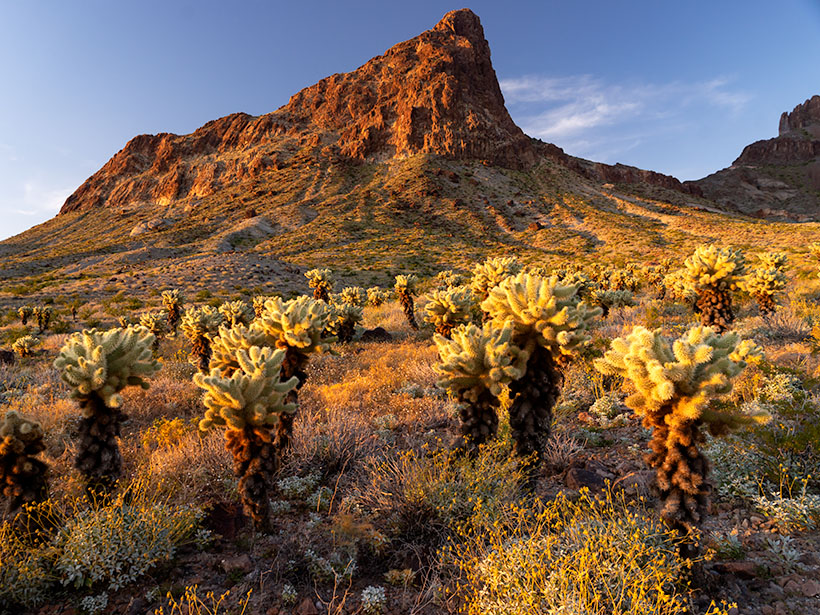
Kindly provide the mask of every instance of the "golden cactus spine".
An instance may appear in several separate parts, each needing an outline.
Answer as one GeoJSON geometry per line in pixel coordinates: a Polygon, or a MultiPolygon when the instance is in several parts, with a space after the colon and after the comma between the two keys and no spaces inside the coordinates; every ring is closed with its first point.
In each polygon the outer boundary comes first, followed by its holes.
{"type": "Polygon", "coordinates": [[[0,427],[0,487],[6,499],[6,514],[9,518],[27,504],[44,501],[48,494],[47,474],[48,466],[36,456],[46,448],[43,442],[44,433],[40,424],[25,418],[14,411],[7,411],[0,427]]]}
{"type": "Polygon", "coordinates": [[[416,289],[417,277],[413,274],[396,276],[394,288],[399,302],[402,307],[409,325],[414,330],[418,330],[418,325],[415,318],[414,305],[414,298],[417,293],[416,289]]]}

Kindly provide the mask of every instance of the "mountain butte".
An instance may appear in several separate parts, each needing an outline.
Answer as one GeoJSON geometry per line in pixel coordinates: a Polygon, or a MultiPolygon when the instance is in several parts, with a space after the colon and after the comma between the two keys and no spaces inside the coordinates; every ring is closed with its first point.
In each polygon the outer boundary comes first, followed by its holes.
{"type": "MultiPolygon", "coordinates": [[[[333,75],[296,94],[279,110],[257,117],[239,113],[211,121],[190,135],[137,135],[67,199],[58,216],[0,244],[3,275],[34,285],[60,279],[62,292],[93,293],[118,280],[145,286],[214,287],[303,290],[305,267],[322,266],[348,270],[359,283],[385,283],[399,270],[431,275],[440,269],[464,267],[490,254],[515,253],[529,261],[549,262],[608,257],[646,261],[686,250],[704,241],[722,241],[731,227],[732,241],[742,240],[745,226],[737,212],[794,216],[781,193],[792,187],[768,188],[772,169],[794,169],[794,156],[816,155],[817,103],[814,98],[781,120],[783,132],[770,147],[752,144],[731,168],[699,181],[683,184],[673,177],[624,165],[606,165],[569,156],[557,147],[526,136],[507,113],[480,21],[469,9],[448,12],[432,29],[397,45],[350,73],[333,75]],[[762,204],[751,212],[742,191],[752,175],[762,204]]],[[[775,241],[775,227],[762,232],[759,225],[749,229],[748,245],[775,241]]],[[[797,216],[814,215],[818,199],[805,188],[797,216]]],[[[801,170],[816,180],[816,160],[801,170]]]]}

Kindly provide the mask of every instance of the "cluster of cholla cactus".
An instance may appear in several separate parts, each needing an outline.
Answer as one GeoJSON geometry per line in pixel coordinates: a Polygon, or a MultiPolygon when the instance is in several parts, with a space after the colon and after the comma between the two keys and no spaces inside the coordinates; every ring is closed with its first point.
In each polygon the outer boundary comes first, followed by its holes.
{"type": "Polygon", "coordinates": [[[701,324],[714,328],[719,332],[725,331],[734,319],[731,298],[731,292],[738,289],[745,271],[745,259],[741,251],[728,248],[720,248],[714,245],[702,245],[685,261],[682,276],[684,284],[696,294],[695,309],[701,314],[701,324]]]}
{"type": "Polygon", "coordinates": [[[2,494],[7,498],[6,515],[10,516],[27,504],[43,501],[47,498],[48,491],[47,478],[47,465],[36,456],[46,448],[43,442],[44,432],[39,423],[27,419],[14,411],[8,411],[0,427],[0,485],[2,485],[2,494]]]}
{"type": "Polygon", "coordinates": [[[389,298],[389,292],[378,287],[372,287],[367,289],[367,301],[369,305],[377,307],[387,302],[389,298]]]}
{"type": "Polygon", "coordinates": [[[224,318],[216,309],[210,306],[187,308],[181,320],[181,329],[190,342],[192,347],[190,359],[191,363],[197,366],[198,370],[203,373],[208,373],[211,354],[211,341],[213,337],[224,323],[224,318]]]}
{"type": "Polygon", "coordinates": [[[425,306],[425,321],[435,327],[437,333],[449,339],[452,330],[459,325],[469,323],[476,304],[475,297],[469,287],[462,286],[450,288],[446,290],[435,290],[428,294],[429,301],[425,306]]]}
{"type": "Polygon", "coordinates": [[[334,284],[331,269],[320,269],[316,268],[306,272],[305,275],[308,279],[309,286],[314,289],[314,299],[323,301],[326,303],[330,303],[330,295],[333,290],[334,284]]]}
{"type": "Polygon", "coordinates": [[[787,283],[787,278],[785,272],[787,257],[784,253],[776,252],[760,254],[760,266],[745,275],[740,284],[744,290],[756,300],[761,314],[766,315],[771,314],[777,309],[774,297],[778,292],[784,289],[787,283]]]}
{"type": "Polygon", "coordinates": [[[117,440],[120,434],[120,426],[127,416],[121,411],[122,399],[120,392],[128,386],[136,385],[148,389],[148,384],[145,379],[159,369],[159,365],[152,355],[153,335],[142,326],[123,329],[114,329],[104,332],[93,329],[73,334],[66,342],[54,363],[62,378],[72,389],[72,397],[78,400],[82,413],[79,428],[78,454],[74,464],[86,478],[90,488],[109,488],[121,475],[122,461],[117,440]]]}
{"type": "Polygon", "coordinates": [[[464,276],[452,270],[445,270],[439,272],[436,276],[435,280],[439,288],[448,289],[463,285],[465,282],[464,276]]]}
{"type": "Polygon", "coordinates": [[[633,292],[637,291],[640,285],[640,279],[636,276],[634,267],[630,265],[623,269],[615,269],[609,272],[608,280],[610,289],[617,291],[628,291],[633,292]]]}
{"type": "Polygon", "coordinates": [[[28,320],[32,316],[34,312],[32,307],[28,305],[25,305],[18,308],[17,313],[21,321],[22,326],[27,326],[28,320]]]}
{"type": "Polygon", "coordinates": [[[222,369],[213,368],[209,375],[195,374],[194,382],[204,390],[205,417],[200,423],[200,429],[205,430],[220,426],[225,428],[226,446],[233,456],[235,474],[239,479],[239,491],[245,511],[252,519],[257,530],[269,531],[271,526],[270,507],[267,485],[278,469],[279,460],[276,433],[281,424],[291,420],[297,406],[288,398],[299,382],[295,376],[282,381],[281,373],[286,351],[256,346],[244,347],[245,338],[240,331],[222,329],[222,348],[231,358],[230,364],[222,369]],[[232,346],[231,339],[239,342],[232,346]]]}
{"type": "Polygon", "coordinates": [[[269,296],[259,295],[253,297],[252,302],[252,306],[255,318],[260,316],[264,309],[265,302],[270,298],[269,296]]]}
{"type": "Polygon", "coordinates": [[[612,308],[631,306],[635,305],[633,293],[629,290],[598,289],[589,293],[588,299],[590,303],[602,309],[602,317],[606,318],[612,308]]]}
{"type": "MultiPolygon", "coordinates": [[[[599,285],[583,272],[579,271],[573,271],[571,272],[561,272],[564,274],[559,276],[560,284],[564,286],[575,286],[577,295],[581,298],[586,298],[592,292],[599,289],[599,285]]],[[[541,276],[545,278],[550,276],[541,276]]]]}
{"type": "Polygon", "coordinates": [[[414,330],[418,330],[418,325],[415,318],[414,305],[414,298],[417,293],[416,285],[418,277],[412,274],[396,276],[394,288],[399,302],[402,307],[410,327],[414,330]]]}
{"type": "Polygon", "coordinates": [[[367,302],[368,299],[367,294],[363,288],[356,286],[349,287],[345,287],[336,298],[338,303],[348,304],[352,306],[364,306],[367,302]]]}
{"type": "Polygon", "coordinates": [[[470,286],[479,301],[486,299],[491,289],[510,276],[517,274],[521,269],[521,265],[515,257],[497,257],[490,258],[481,263],[475,264],[472,270],[472,275],[470,286]]]}
{"type": "Polygon", "coordinates": [[[538,463],[542,457],[551,427],[553,408],[558,398],[563,377],[562,369],[589,341],[587,330],[591,320],[601,314],[601,308],[591,308],[577,297],[576,286],[562,286],[556,277],[544,278],[521,272],[516,276],[509,277],[490,290],[488,297],[482,302],[481,307],[497,328],[509,321],[513,325],[512,342],[528,355],[525,374],[508,385],[512,401],[509,411],[511,430],[518,454],[524,456],[534,454],[538,463]]]}
{"type": "Polygon", "coordinates": [[[53,312],[52,308],[49,306],[38,306],[33,309],[32,315],[37,319],[38,327],[38,331],[41,333],[45,332],[48,328],[53,312]]]}
{"type": "Polygon", "coordinates": [[[496,435],[498,424],[497,410],[502,387],[525,375],[528,353],[512,343],[513,326],[511,322],[506,322],[501,328],[486,322],[482,329],[472,324],[462,324],[452,330],[450,336],[435,334],[434,339],[439,352],[440,362],[433,367],[439,375],[438,385],[450,391],[459,401],[461,440],[458,446],[470,452],[496,435]]]}
{"type": "Polygon", "coordinates": [[[19,338],[12,344],[11,349],[21,357],[26,357],[31,356],[34,348],[41,342],[37,337],[30,335],[26,335],[19,338]]]}
{"type": "Polygon", "coordinates": [[[163,291],[161,295],[163,305],[166,309],[167,315],[168,329],[172,335],[175,333],[182,317],[182,308],[184,299],[180,292],[176,289],[163,291]]]}
{"type": "Polygon", "coordinates": [[[324,334],[329,337],[334,337],[340,342],[346,343],[352,341],[356,333],[357,328],[363,320],[363,307],[344,302],[342,303],[334,303],[329,306],[327,321],[324,334]]]}
{"type": "Polygon", "coordinates": [[[618,375],[633,382],[636,392],[626,399],[626,404],[642,417],[644,426],[652,430],[650,449],[645,461],[656,471],[657,484],[662,502],[662,517],[670,527],[687,534],[700,523],[708,508],[709,495],[708,462],[698,447],[705,439],[700,427],[705,425],[716,436],[749,420],[746,416],[722,412],[710,403],[715,399],[732,391],[732,380],[745,368],[747,359],[761,352],[751,341],[741,341],[736,333],[719,334],[709,327],[695,327],[676,340],[670,341],[662,336],[660,330],[652,331],[637,325],[627,337],[614,339],[609,351],[594,364],[603,374],[618,375]]]}
{"type": "Polygon", "coordinates": [[[163,313],[158,311],[148,312],[141,314],[139,320],[139,325],[149,330],[154,336],[154,342],[152,348],[155,352],[158,349],[160,340],[163,337],[167,330],[167,318],[163,318],[163,313]]]}
{"type": "Polygon", "coordinates": [[[244,301],[238,300],[224,303],[218,308],[219,313],[223,316],[228,325],[232,327],[239,324],[248,325],[256,316],[255,311],[244,301]]]}

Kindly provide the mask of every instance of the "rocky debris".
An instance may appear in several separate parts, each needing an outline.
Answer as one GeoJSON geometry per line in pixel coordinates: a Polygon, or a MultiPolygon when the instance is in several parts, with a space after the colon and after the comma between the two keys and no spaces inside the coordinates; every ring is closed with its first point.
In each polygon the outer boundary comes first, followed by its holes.
{"type": "Polygon", "coordinates": [[[131,230],[129,234],[130,237],[135,237],[150,231],[159,230],[163,230],[170,227],[173,223],[166,218],[155,218],[148,221],[137,224],[131,230]]]}
{"type": "Polygon", "coordinates": [[[376,327],[373,329],[365,330],[362,334],[360,338],[362,342],[384,342],[392,340],[392,335],[382,327],[376,327]]]}
{"type": "Polygon", "coordinates": [[[5,364],[9,365],[14,364],[15,360],[15,356],[12,351],[4,350],[0,349],[0,364],[5,364]]]}
{"type": "Polygon", "coordinates": [[[577,467],[572,467],[567,470],[564,479],[566,486],[571,489],[578,490],[585,487],[592,491],[597,491],[605,488],[605,483],[602,477],[595,472],[585,469],[577,467]]]}

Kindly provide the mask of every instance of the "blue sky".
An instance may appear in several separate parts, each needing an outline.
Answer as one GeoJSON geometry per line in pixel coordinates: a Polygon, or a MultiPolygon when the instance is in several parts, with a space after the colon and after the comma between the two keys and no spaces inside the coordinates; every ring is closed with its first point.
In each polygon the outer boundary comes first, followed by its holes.
{"type": "MultiPolygon", "coordinates": [[[[66,197],[136,134],[164,132],[189,133],[209,120],[239,111],[263,115],[286,103],[290,95],[332,73],[351,71],[396,43],[433,26],[446,11],[465,6],[436,1],[216,2],[209,1],[0,0],[0,239],[10,236],[54,216],[66,197]]],[[[675,2],[542,0],[538,2],[480,1],[467,5],[480,16],[511,116],[529,134],[559,145],[569,153],[608,163],[620,162],[675,175],[681,179],[696,179],[729,165],[749,142],[775,136],[780,114],[820,91],[820,0],[737,0],[675,2]]]]}

